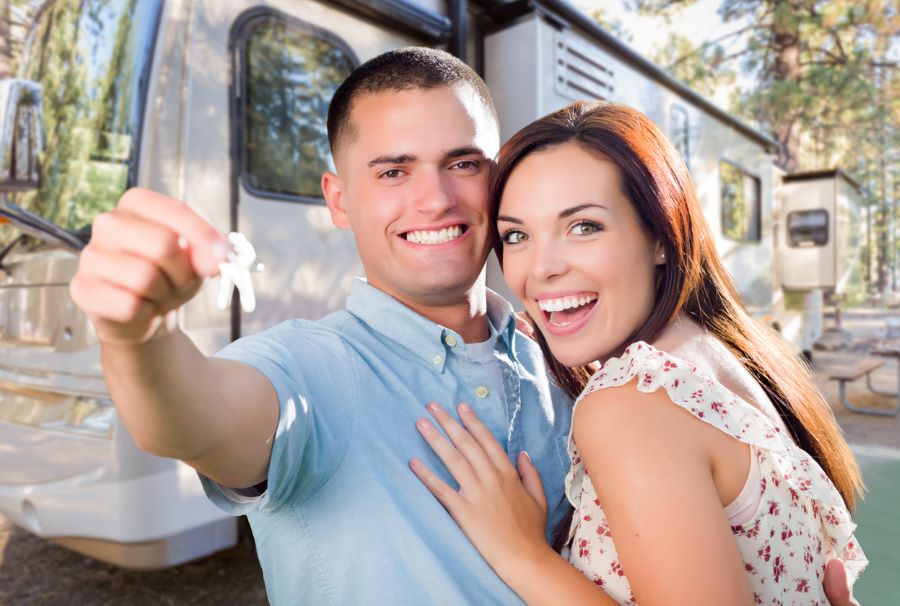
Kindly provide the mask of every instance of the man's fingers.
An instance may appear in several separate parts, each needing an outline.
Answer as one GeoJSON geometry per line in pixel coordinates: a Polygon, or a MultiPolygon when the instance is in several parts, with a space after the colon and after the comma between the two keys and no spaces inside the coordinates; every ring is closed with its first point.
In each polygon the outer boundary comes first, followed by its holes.
{"type": "Polygon", "coordinates": [[[118,286],[106,282],[97,278],[84,277],[78,280],[73,280],[70,285],[70,294],[77,305],[89,315],[113,322],[126,323],[145,319],[149,320],[156,312],[155,306],[151,303],[118,286]]]}
{"type": "MultiPolygon", "coordinates": [[[[117,210],[97,216],[94,222],[91,241],[85,249],[91,248],[99,257],[107,253],[124,253],[143,258],[159,267],[176,290],[196,280],[199,274],[193,266],[188,252],[183,246],[176,232],[163,225],[147,221],[136,215],[117,210]]],[[[88,262],[88,269],[93,266],[88,262]]]]}
{"type": "Polygon", "coordinates": [[[88,246],[82,252],[82,261],[90,269],[90,277],[115,285],[126,290],[143,299],[159,304],[163,304],[173,297],[174,286],[164,273],[155,265],[145,259],[126,253],[101,253],[94,247],[88,246]]]}
{"type": "Polygon", "coordinates": [[[547,507],[546,499],[540,475],[537,469],[533,464],[527,452],[523,451],[519,453],[518,462],[518,469],[519,475],[526,490],[545,511],[547,507]]]}
{"type": "Polygon", "coordinates": [[[417,421],[416,426],[423,437],[457,482],[461,488],[466,486],[471,488],[477,481],[475,473],[469,462],[452,443],[445,438],[431,422],[424,418],[417,421]]]}
{"type": "Polygon", "coordinates": [[[225,236],[183,202],[165,195],[145,189],[133,188],[126,192],[120,199],[118,208],[139,216],[151,222],[166,225],[187,242],[191,261],[198,274],[205,276],[212,276],[218,274],[218,263],[225,260],[228,248],[225,236]]]}
{"type": "Polygon", "coordinates": [[[448,511],[451,515],[455,517],[458,511],[462,501],[458,493],[435,474],[423,463],[418,459],[415,458],[410,461],[410,467],[415,474],[448,511]]]}

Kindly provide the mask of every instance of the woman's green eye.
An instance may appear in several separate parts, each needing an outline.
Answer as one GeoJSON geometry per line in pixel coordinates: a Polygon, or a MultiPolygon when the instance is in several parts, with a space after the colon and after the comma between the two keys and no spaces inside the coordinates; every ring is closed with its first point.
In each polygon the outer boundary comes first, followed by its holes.
{"type": "Polygon", "coordinates": [[[510,230],[502,234],[501,238],[504,244],[507,244],[511,245],[520,243],[527,239],[527,235],[522,232],[518,230],[510,230]]]}
{"type": "Polygon", "coordinates": [[[575,235],[589,235],[597,232],[602,230],[601,225],[591,222],[582,221],[576,224],[572,228],[572,233],[575,235]]]}

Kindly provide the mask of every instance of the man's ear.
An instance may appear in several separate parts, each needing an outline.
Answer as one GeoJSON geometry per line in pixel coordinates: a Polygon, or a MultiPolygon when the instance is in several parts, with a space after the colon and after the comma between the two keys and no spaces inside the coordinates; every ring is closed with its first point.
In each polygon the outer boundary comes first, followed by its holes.
{"type": "Polygon", "coordinates": [[[339,176],[330,172],[326,172],[322,174],[321,185],[322,191],[334,225],[339,228],[350,229],[350,223],[343,196],[343,184],[339,176]]]}

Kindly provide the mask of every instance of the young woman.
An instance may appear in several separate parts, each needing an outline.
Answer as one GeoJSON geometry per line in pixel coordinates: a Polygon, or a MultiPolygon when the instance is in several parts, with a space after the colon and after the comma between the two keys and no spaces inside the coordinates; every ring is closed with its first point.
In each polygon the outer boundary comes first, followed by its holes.
{"type": "Polygon", "coordinates": [[[436,404],[428,407],[450,440],[425,419],[417,427],[459,483],[458,491],[443,483],[417,459],[410,464],[500,576],[529,604],[826,604],[821,584],[827,559],[844,558],[851,584],[867,563],[852,534],[855,528],[848,511],[862,488],[858,468],[827,404],[815,387],[808,370],[779,336],[748,316],[718,255],[685,166],[675,149],[645,115],[621,105],[580,102],[530,124],[502,147],[492,179],[491,203],[498,234],[497,252],[507,281],[538,328],[538,336],[555,379],[577,398],[569,444],[572,466],[565,489],[575,510],[562,556],[546,545],[543,534],[545,504],[539,478],[522,452],[517,471],[468,406],[459,406],[460,425],[436,404]]]}

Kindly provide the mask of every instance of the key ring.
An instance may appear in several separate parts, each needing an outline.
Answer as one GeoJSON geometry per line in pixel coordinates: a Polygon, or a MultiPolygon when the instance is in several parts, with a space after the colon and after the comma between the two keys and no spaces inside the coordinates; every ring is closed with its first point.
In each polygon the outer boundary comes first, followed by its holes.
{"type": "Polygon", "coordinates": [[[230,306],[234,289],[237,288],[242,309],[247,313],[254,312],[256,305],[256,299],[251,279],[251,273],[258,273],[265,269],[264,263],[256,262],[256,251],[245,235],[238,232],[230,232],[227,237],[230,246],[227,256],[227,261],[219,263],[220,281],[217,299],[217,305],[220,310],[227,310],[230,306]]]}

